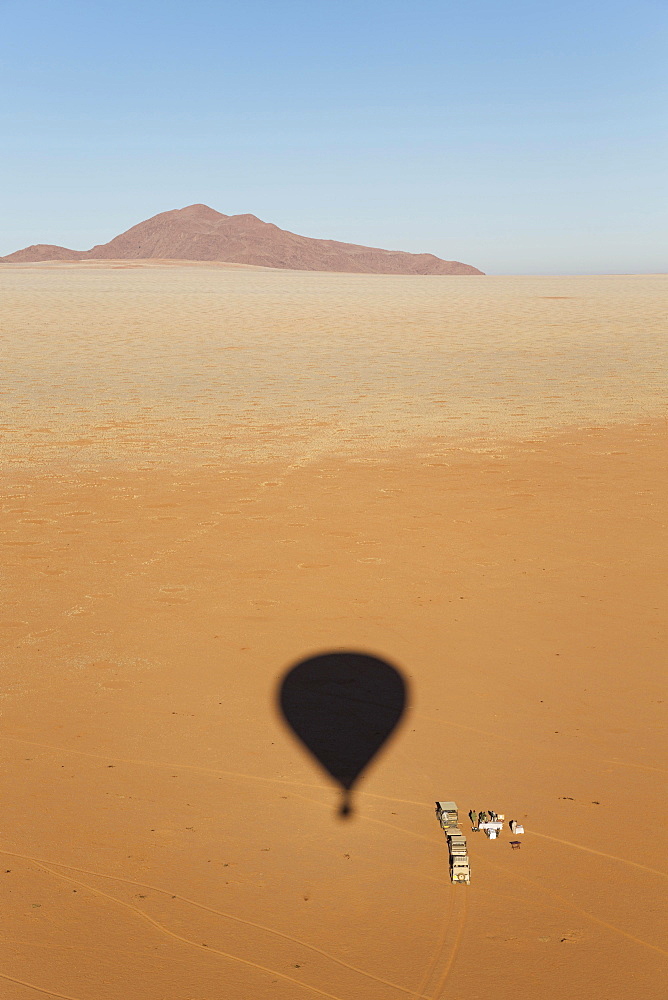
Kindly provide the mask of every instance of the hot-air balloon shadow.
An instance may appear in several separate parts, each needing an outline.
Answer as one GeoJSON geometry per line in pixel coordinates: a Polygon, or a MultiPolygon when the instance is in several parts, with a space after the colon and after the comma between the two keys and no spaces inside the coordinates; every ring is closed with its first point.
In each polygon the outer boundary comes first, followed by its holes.
{"type": "Polygon", "coordinates": [[[399,671],[384,660],[355,651],[341,651],[321,654],[303,660],[287,671],[279,685],[278,700],[281,713],[294,733],[335,781],[342,787],[343,795],[338,816],[347,817],[352,814],[351,792],[364,768],[369,764],[392,733],[403,715],[407,702],[407,684],[399,671]]]}

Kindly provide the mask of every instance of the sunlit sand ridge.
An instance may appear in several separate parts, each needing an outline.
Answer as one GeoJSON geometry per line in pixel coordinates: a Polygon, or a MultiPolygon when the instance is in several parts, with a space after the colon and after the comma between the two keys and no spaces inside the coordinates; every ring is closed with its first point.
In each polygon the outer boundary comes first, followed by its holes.
{"type": "Polygon", "coordinates": [[[88,264],[2,268],[4,606],[2,611],[3,681],[0,691],[2,996],[19,1000],[45,995],[80,1000],[249,1000],[309,998],[581,997],[654,998],[665,969],[665,838],[659,809],[667,767],[662,752],[666,490],[666,278],[422,278],[275,272],[242,268],[88,264]],[[337,792],[286,731],[274,708],[275,689],[285,671],[306,655],[339,647],[365,650],[397,665],[411,686],[412,706],[396,737],[360,783],[351,821],[336,819],[337,792]],[[433,815],[437,797],[519,818],[527,829],[521,851],[468,832],[473,884],[450,886],[445,841],[433,815]]]}

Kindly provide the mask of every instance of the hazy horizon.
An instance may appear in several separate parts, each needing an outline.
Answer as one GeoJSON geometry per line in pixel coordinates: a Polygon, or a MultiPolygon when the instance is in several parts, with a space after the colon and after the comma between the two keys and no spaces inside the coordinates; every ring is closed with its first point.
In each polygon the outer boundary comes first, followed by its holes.
{"type": "Polygon", "coordinates": [[[666,11],[657,2],[566,4],[552,11],[515,1],[501,11],[488,0],[464,10],[428,0],[407,7],[399,2],[318,6],[295,0],[271,6],[252,0],[241,9],[230,4],[118,3],[111,9],[74,0],[47,5],[11,0],[3,5],[3,85],[12,98],[2,113],[4,156],[0,169],[3,191],[0,256],[39,242],[86,250],[161,212],[201,202],[227,215],[250,213],[300,235],[434,255],[471,264],[490,274],[660,273],[665,271],[666,11]]]}

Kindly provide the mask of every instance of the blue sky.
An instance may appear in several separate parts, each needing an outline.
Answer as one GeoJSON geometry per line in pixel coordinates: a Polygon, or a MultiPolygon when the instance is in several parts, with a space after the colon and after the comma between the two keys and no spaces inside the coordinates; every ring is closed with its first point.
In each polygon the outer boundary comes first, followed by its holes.
{"type": "Polygon", "coordinates": [[[0,255],[39,241],[86,249],[159,212],[201,201],[226,214],[248,212],[304,235],[433,254],[472,263],[489,273],[586,273],[666,271],[668,7],[663,0],[552,2],[413,0],[233,0],[174,2],[167,0],[0,0],[0,255]]]}

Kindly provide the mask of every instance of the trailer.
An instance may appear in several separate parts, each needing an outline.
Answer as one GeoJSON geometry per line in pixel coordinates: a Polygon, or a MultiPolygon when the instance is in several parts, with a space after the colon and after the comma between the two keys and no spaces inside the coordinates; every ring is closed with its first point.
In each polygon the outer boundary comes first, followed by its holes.
{"type": "Polygon", "coordinates": [[[446,833],[449,851],[450,873],[452,883],[461,883],[470,884],[470,863],[467,851],[466,838],[458,828],[451,828],[446,833]]]}

